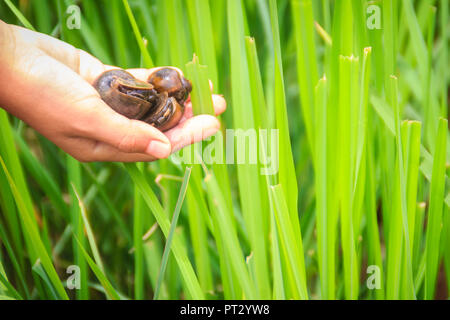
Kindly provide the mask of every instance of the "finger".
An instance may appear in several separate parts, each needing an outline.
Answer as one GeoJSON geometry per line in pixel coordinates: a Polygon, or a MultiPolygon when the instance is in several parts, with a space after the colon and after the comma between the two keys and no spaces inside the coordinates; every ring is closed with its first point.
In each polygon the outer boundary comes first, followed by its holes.
{"type": "Polygon", "coordinates": [[[212,96],[213,102],[213,104],[216,116],[217,115],[219,115],[226,111],[227,104],[225,98],[221,95],[214,95],[212,96]]]}
{"type": "Polygon", "coordinates": [[[127,153],[121,152],[115,148],[107,144],[100,143],[96,147],[94,155],[95,161],[102,162],[151,162],[157,160],[157,158],[145,154],[137,153],[127,153]]]}
{"type": "Polygon", "coordinates": [[[172,147],[172,152],[176,152],[186,146],[200,141],[205,139],[210,136],[215,134],[220,128],[220,123],[216,117],[208,115],[198,115],[200,116],[193,117],[181,123],[176,127],[170,130],[165,133],[171,143],[172,147]]]}
{"type": "Polygon", "coordinates": [[[122,152],[129,153],[140,153],[145,154],[159,158],[165,158],[170,155],[171,147],[169,140],[163,133],[154,127],[141,121],[135,120],[131,120],[117,113],[106,105],[100,98],[91,98],[81,102],[81,107],[91,111],[82,114],[84,118],[80,122],[84,124],[79,133],[84,137],[106,143],[122,152]]]}
{"type": "Polygon", "coordinates": [[[102,162],[151,162],[157,160],[155,157],[140,153],[126,153],[119,150],[107,144],[103,143],[98,143],[93,150],[92,156],[95,160],[93,161],[102,162]]]}
{"type": "Polygon", "coordinates": [[[125,153],[107,144],[90,139],[82,138],[74,138],[68,137],[58,144],[62,149],[81,162],[150,162],[156,160],[156,158],[145,154],[137,153],[125,153]]]}
{"type": "MultiPolygon", "coordinates": [[[[226,105],[227,107],[226,101],[223,96],[214,94],[212,96],[214,111],[216,116],[222,114],[226,109],[226,105]]],[[[191,118],[193,115],[193,109],[192,102],[186,102],[185,106],[186,108],[184,116],[186,118],[191,118]]]]}

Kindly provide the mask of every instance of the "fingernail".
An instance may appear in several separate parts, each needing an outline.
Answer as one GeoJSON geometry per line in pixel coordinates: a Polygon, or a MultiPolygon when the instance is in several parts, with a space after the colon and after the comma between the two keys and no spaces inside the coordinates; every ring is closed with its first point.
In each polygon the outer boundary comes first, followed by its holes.
{"type": "Polygon", "coordinates": [[[151,141],[147,148],[146,153],[157,158],[166,158],[170,155],[171,151],[171,145],[157,140],[152,140],[154,141],[151,141]]]}
{"type": "Polygon", "coordinates": [[[207,129],[202,132],[203,139],[205,139],[217,133],[217,132],[220,128],[220,125],[216,126],[218,127],[212,127],[207,129]]]}

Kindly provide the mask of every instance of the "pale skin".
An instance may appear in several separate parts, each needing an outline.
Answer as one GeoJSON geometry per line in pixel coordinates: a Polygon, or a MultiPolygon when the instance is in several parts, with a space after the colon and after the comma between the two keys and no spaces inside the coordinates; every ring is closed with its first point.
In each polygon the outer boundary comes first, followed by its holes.
{"type": "MultiPolygon", "coordinates": [[[[172,153],[186,146],[215,134],[220,128],[220,123],[216,117],[208,115],[193,116],[191,101],[186,102],[184,116],[176,127],[163,133],[150,125],[138,120],[131,120],[115,112],[103,102],[92,84],[102,72],[116,67],[105,65],[89,54],[57,39],[16,26],[6,24],[0,20],[0,78],[3,82],[0,86],[0,107],[22,120],[76,159],[85,162],[101,161],[106,162],[146,162],[168,157],[172,153]]],[[[212,99],[216,115],[223,113],[226,108],[226,102],[222,96],[213,94],[212,99]]],[[[148,77],[155,69],[128,69],[136,78],[146,81],[148,77]]]]}

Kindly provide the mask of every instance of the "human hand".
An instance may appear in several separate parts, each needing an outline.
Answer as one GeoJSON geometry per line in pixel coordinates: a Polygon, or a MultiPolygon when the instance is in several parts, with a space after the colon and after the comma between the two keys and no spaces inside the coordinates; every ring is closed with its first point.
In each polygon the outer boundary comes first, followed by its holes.
{"type": "MultiPolygon", "coordinates": [[[[184,115],[178,125],[172,129],[163,133],[150,125],[138,120],[131,120],[117,113],[103,102],[92,84],[101,73],[114,67],[105,65],[87,53],[57,39],[19,27],[6,24],[0,20],[0,75],[2,82],[0,89],[0,106],[25,122],[75,158],[84,162],[101,161],[144,162],[168,157],[171,153],[208,137],[219,131],[220,123],[214,116],[206,115],[193,116],[191,102],[187,101],[184,115]]],[[[226,104],[224,98],[218,95],[212,96],[216,116],[226,110],[226,104]]],[[[129,69],[128,72],[144,82],[155,69],[129,69]]]]}

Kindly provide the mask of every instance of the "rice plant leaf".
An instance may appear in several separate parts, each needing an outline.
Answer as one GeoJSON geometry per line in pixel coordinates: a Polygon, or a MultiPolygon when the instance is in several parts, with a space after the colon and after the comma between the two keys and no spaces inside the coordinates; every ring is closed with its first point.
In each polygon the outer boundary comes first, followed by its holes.
{"type": "Polygon", "coordinates": [[[245,43],[245,21],[242,0],[230,0],[227,9],[229,41],[231,61],[232,94],[234,125],[238,142],[237,149],[239,153],[237,159],[237,168],[240,198],[245,225],[249,232],[249,238],[255,261],[258,267],[255,271],[258,284],[258,290],[259,298],[270,298],[270,290],[268,262],[263,224],[260,217],[267,208],[262,207],[259,198],[264,195],[260,184],[259,169],[256,158],[258,154],[258,137],[253,110],[249,77],[250,77],[245,43]]]}
{"type": "Polygon", "coordinates": [[[274,93],[275,93],[274,105],[276,117],[276,127],[279,131],[279,171],[278,175],[280,184],[282,185],[282,189],[285,193],[285,198],[287,202],[294,229],[295,228],[296,234],[300,234],[298,218],[298,189],[296,176],[292,174],[295,170],[290,140],[286,101],[281,50],[277,4],[275,0],[270,0],[269,2],[273,41],[274,45],[275,87],[274,93]]]}
{"type": "Polygon", "coordinates": [[[398,229],[391,229],[391,234],[396,232],[401,234],[395,235],[397,241],[391,248],[391,256],[390,260],[392,261],[391,268],[388,268],[388,275],[391,275],[388,279],[392,281],[390,286],[391,290],[387,291],[389,299],[395,299],[399,298],[400,291],[400,271],[402,260],[402,253],[406,258],[404,262],[406,265],[406,273],[404,278],[406,282],[405,286],[407,292],[403,292],[405,298],[410,299],[414,299],[415,295],[412,270],[411,245],[411,239],[409,233],[407,206],[406,181],[406,177],[404,165],[404,158],[403,143],[401,134],[400,113],[398,102],[398,79],[392,75],[390,79],[391,85],[390,91],[391,95],[391,105],[394,111],[396,132],[396,146],[397,150],[396,167],[397,178],[395,182],[396,186],[396,191],[394,201],[394,208],[398,213],[396,219],[398,229]],[[401,230],[400,227],[400,220],[401,222],[401,230]],[[403,241],[403,250],[402,248],[403,241]]]}
{"type": "Polygon", "coordinates": [[[204,292],[213,292],[213,272],[211,264],[211,258],[208,251],[208,247],[204,244],[208,242],[208,226],[212,230],[209,210],[206,202],[205,195],[201,187],[202,179],[201,170],[200,166],[193,166],[191,182],[187,190],[186,201],[188,213],[189,227],[191,235],[191,239],[195,261],[195,265],[197,272],[200,284],[204,292]]]}
{"type": "Polygon", "coordinates": [[[205,182],[209,190],[208,195],[210,203],[213,207],[211,211],[214,225],[221,239],[218,245],[223,246],[224,253],[226,254],[225,258],[229,261],[234,272],[231,276],[235,276],[238,281],[235,285],[242,288],[245,299],[254,299],[257,295],[252,279],[251,279],[244,261],[244,257],[238,240],[236,228],[234,227],[232,218],[227,209],[227,205],[214,174],[208,172],[205,182]]]}
{"type": "Polygon", "coordinates": [[[154,64],[152,59],[146,47],[142,36],[137,23],[134,17],[133,13],[129,4],[128,0],[122,0],[125,10],[127,14],[132,27],[133,32],[140,49],[141,54],[143,59],[144,65],[147,68],[152,68],[154,64]]]}
{"type": "Polygon", "coordinates": [[[212,22],[210,4],[210,0],[186,0],[192,31],[192,36],[194,43],[195,51],[200,58],[203,64],[205,64],[208,68],[208,76],[211,80],[216,88],[220,88],[220,83],[218,75],[216,55],[214,43],[214,30],[212,26],[212,22]]]}
{"type": "MultiPolygon", "coordinates": [[[[417,61],[423,62],[427,61],[427,51],[426,44],[424,39],[419,25],[417,19],[414,9],[413,3],[411,1],[407,1],[401,5],[404,11],[408,27],[411,34],[412,41],[411,41],[416,57],[417,61]]],[[[418,67],[423,78],[426,78],[426,63],[419,63],[418,67]]]]}
{"type": "Polygon", "coordinates": [[[59,299],[58,295],[43,268],[39,260],[32,266],[32,271],[36,273],[43,281],[52,300],[57,300],[59,299]]]}
{"type": "MultiPolygon", "coordinates": [[[[193,54],[188,49],[188,41],[189,37],[184,19],[184,13],[186,10],[185,1],[171,0],[164,0],[166,8],[165,13],[167,22],[167,36],[170,40],[170,49],[169,53],[171,58],[171,64],[184,70],[184,67],[189,58],[193,54]]],[[[207,17],[202,17],[202,20],[207,17]]]]}
{"type": "Polygon", "coordinates": [[[319,262],[319,271],[321,287],[321,298],[326,299],[333,299],[335,296],[335,260],[334,256],[335,250],[334,248],[335,230],[334,220],[329,217],[327,197],[327,179],[328,175],[327,160],[327,98],[328,92],[327,88],[328,82],[324,76],[319,82],[315,89],[315,131],[314,135],[315,139],[314,143],[315,147],[315,156],[314,160],[315,164],[316,186],[316,209],[318,260],[319,262]]]}
{"type": "Polygon", "coordinates": [[[67,213],[68,209],[66,204],[61,196],[60,189],[55,181],[48,171],[38,160],[33,154],[28,146],[22,137],[16,132],[14,132],[15,140],[19,147],[21,152],[20,154],[23,161],[25,167],[33,176],[51,200],[61,215],[68,219],[67,213]]]}
{"type": "Polygon", "coordinates": [[[22,196],[22,194],[18,189],[2,157],[0,155],[0,163],[6,175],[13,193],[26,231],[30,236],[33,242],[34,249],[36,250],[36,253],[41,260],[44,269],[49,277],[52,284],[56,289],[60,297],[64,299],[69,299],[64,289],[48,254],[42,241],[36,226],[33,222],[31,217],[34,213],[29,211],[22,196]]]}
{"type": "MultiPolygon", "coordinates": [[[[141,193],[145,201],[151,210],[161,229],[166,237],[167,238],[169,234],[170,224],[165,212],[153,191],[143,175],[134,164],[126,164],[126,167],[129,174],[141,193]]],[[[190,295],[194,299],[203,299],[204,297],[196,276],[193,270],[192,266],[182,245],[179,238],[175,235],[172,245],[172,252],[175,258],[190,295]]]]}
{"type": "Polygon", "coordinates": [[[443,204],[444,200],[445,180],[446,156],[446,152],[448,129],[448,120],[441,118],[439,122],[435,151],[433,159],[433,171],[431,180],[430,195],[430,202],[428,214],[428,220],[426,236],[426,263],[425,286],[425,299],[434,299],[437,270],[438,272],[439,247],[441,232],[443,204]]]}
{"type": "MultiPolygon", "coordinates": [[[[372,106],[377,113],[380,118],[382,119],[390,133],[395,137],[395,124],[394,114],[388,103],[374,94],[370,95],[370,101],[372,106]]],[[[432,165],[432,157],[426,148],[421,143],[420,150],[423,160],[419,168],[421,172],[428,181],[431,181],[432,165]]]]}
{"type": "Polygon", "coordinates": [[[12,0],[4,0],[4,1],[17,18],[23,25],[25,27],[31,30],[35,30],[33,26],[31,24],[18,8],[10,1],[12,0]]]}
{"type": "MultiPolygon", "coordinates": [[[[6,277],[6,276],[4,273],[3,267],[0,261],[0,268],[1,266],[0,275],[0,285],[6,287],[1,291],[5,291],[6,288],[6,291],[7,292],[3,292],[4,294],[8,292],[9,292],[9,294],[13,296],[11,299],[23,300],[23,299],[19,293],[11,284],[6,277]]],[[[2,295],[6,297],[8,296],[4,295],[2,295]]]]}
{"type": "Polygon", "coordinates": [[[119,295],[113,287],[102,270],[100,268],[92,259],[86,251],[79,240],[75,236],[75,239],[80,249],[80,251],[83,255],[92,271],[93,271],[95,275],[100,282],[102,286],[105,290],[105,292],[108,298],[114,300],[119,300],[121,299],[119,295]]]}
{"type": "Polygon", "coordinates": [[[191,94],[191,98],[193,109],[194,115],[205,114],[214,115],[214,110],[210,88],[209,84],[208,73],[208,67],[200,64],[198,57],[194,54],[193,60],[186,65],[187,75],[192,82],[193,90],[191,94]]]}
{"type": "Polygon", "coordinates": [[[314,134],[313,126],[314,122],[314,88],[317,84],[318,78],[317,56],[314,35],[314,20],[311,0],[292,0],[292,10],[294,23],[295,35],[297,47],[297,53],[298,81],[300,88],[301,109],[303,113],[303,117],[309,142],[311,147],[313,146],[314,134]]]}
{"type": "Polygon", "coordinates": [[[278,228],[278,233],[281,240],[281,245],[288,258],[288,267],[292,273],[294,280],[293,287],[296,291],[294,296],[300,299],[307,300],[308,296],[306,284],[306,278],[302,243],[296,240],[299,235],[295,233],[296,231],[289,216],[289,212],[281,185],[271,186],[270,192],[273,201],[276,221],[278,228]]]}
{"type": "Polygon", "coordinates": [[[95,239],[94,234],[89,222],[87,215],[86,209],[80,196],[76,188],[72,183],[72,187],[78,201],[80,210],[79,212],[81,217],[83,221],[84,226],[87,235],[91,250],[93,254],[95,262],[103,273],[105,273],[104,265],[103,265],[95,239]]]}
{"type": "Polygon", "coordinates": [[[154,300],[158,300],[161,287],[167,265],[169,255],[171,248],[173,238],[177,224],[181,208],[183,202],[185,197],[192,169],[191,167],[187,167],[183,179],[182,184],[179,195],[176,205],[175,210],[172,216],[172,220],[169,232],[163,254],[162,260],[154,293],[154,300]]]}
{"type": "Polygon", "coordinates": [[[354,146],[356,137],[352,134],[355,129],[355,116],[356,102],[353,98],[351,93],[357,92],[359,98],[359,84],[357,75],[359,70],[359,59],[353,56],[348,57],[340,56],[339,61],[339,92],[340,90],[339,105],[338,130],[339,140],[337,162],[338,169],[337,174],[338,184],[341,188],[338,193],[339,197],[340,218],[341,224],[341,238],[343,254],[345,293],[346,299],[357,299],[359,288],[357,284],[358,278],[358,263],[356,254],[354,224],[353,209],[354,204],[353,193],[355,173],[353,163],[353,157],[356,155],[354,146]]]}

